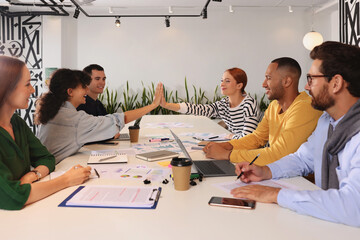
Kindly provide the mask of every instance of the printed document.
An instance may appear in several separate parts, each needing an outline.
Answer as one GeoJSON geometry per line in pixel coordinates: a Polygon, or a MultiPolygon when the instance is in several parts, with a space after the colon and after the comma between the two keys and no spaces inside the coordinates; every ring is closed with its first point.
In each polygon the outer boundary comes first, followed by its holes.
{"type": "Polygon", "coordinates": [[[92,185],[90,186],[86,186],[73,196],[66,204],[68,206],[92,206],[115,207],[124,207],[145,208],[154,206],[159,189],[152,187],[135,187],[113,186],[106,186],[92,185]]]}

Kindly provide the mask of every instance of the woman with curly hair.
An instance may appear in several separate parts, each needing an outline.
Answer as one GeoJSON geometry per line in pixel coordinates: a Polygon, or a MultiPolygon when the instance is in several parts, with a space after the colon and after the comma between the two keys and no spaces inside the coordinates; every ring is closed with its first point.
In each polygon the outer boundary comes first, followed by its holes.
{"type": "Polygon", "coordinates": [[[127,123],[137,119],[151,111],[159,105],[162,91],[162,84],[158,83],[153,103],[145,107],[123,113],[116,113],[96,117],[88,114],[83,111],[77,111],[76,108],[81,104],[85,104],[88,86],[91,80],[90,76],[82,71],[66,69],[59,69],[52,75],[49,86],[49,91],[40,97],[37,103],[35,118],[36,124],[41,124],[37,135],[40,140],[55,157],[57,164],[65,158],[77,152],[84,144],[113,138],[124,126],[127,123]]]}
{"type": "Polygon", "coordinates": [[[48,181],[37,182],[55,169],[55,159],[35,136],[22,118],[13,112],[17,109],[27,109],[30,96],[35,91],[30,82],[30,72],[23,62],[14,58],[4,56],[0,56],[0,209],[14,210],[18,210],[29,204],[44,198],[64,188],[80,184],[86,181],[89,177],[91,168],[78,165],[72,168],[58,178],[48,181]]]}

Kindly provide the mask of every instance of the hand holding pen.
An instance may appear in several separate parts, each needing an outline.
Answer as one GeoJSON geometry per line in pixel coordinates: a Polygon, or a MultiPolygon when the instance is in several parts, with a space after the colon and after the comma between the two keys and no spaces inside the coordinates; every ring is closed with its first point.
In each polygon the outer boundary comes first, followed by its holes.
{"type": "MultiPolygon", "coordinates": [[[[247,162],[242,162],[236,165],[236,172],[238,175],[239,176],[235,179],[237,180],[243,175],[245,171],[243,171],[245,166],[251,166],[260,155],[259,153],[250,163],[249,165],[247,162]]],[[[247,169],[250,170],[252,169],[247,169]]]]}

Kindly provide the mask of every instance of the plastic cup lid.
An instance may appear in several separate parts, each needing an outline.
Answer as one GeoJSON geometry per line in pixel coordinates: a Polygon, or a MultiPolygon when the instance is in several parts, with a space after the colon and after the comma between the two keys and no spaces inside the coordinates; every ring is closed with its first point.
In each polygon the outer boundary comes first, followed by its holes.
{"type": "Polygon", "coordinates": [[[190,159],[186,158],[180,158],[177,157],[173,158],[170,164],[173,166],[189,166],[193,164],[193,163],[190,159]]]}

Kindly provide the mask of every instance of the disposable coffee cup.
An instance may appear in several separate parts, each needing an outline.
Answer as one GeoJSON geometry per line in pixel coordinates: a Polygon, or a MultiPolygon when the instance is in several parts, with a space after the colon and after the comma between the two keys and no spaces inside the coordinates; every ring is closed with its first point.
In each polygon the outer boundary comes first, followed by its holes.
{"type": "Polygon", "coordinates": [[[129,126],[128,130],[129,128],[130,142],[134,143],[137,142],[138,142],[139,137],[139,133],[140,127],[138,126],[129,126]]]}
{"type": "Polygon", "coordinates": [[[175,190],[181,191],[185,191],[189,189],[190,187],[190,181],[191,167],[193,163],[190,159],[186,158],[182,158],[176,157],[174,158],[173,158],[170,164],[171,164],[175,190]]]}

